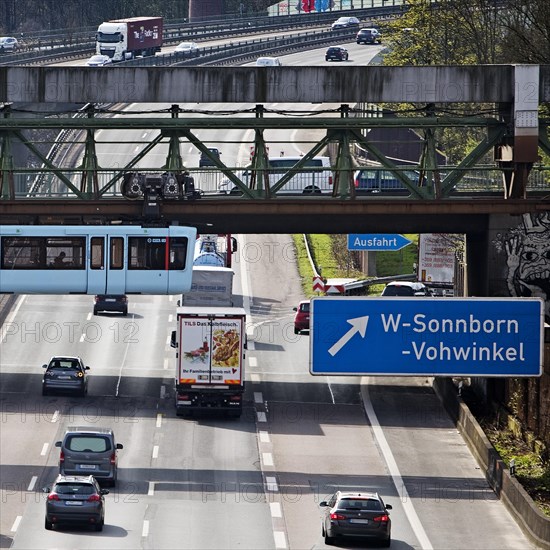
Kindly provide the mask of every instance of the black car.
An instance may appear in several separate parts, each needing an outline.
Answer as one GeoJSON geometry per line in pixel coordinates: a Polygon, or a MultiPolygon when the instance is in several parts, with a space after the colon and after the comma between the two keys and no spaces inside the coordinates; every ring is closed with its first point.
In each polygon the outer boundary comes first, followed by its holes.
{"type": "Polygon", "coordinates": [[[96,315],[101,311],[110,312],[118,312],[125,316],[128,314],[128,300],[126,295],[120,295],[108,294],[106,295],[96,295],[95,297],[93,313],[96,315]]]}
{"type": "MultiPolygon", "coordinates": [[[[205,154],[206,153],[201,153],[200,159],[199,162],[199,167],[206,167],[215,166],[215,164],[210,157],[205,154]]],[[[218,160],[222,152],[218,150],[220,149],[214,148],[208,148],[209,151],[212,156],[218,158],[218,160]]]]}
{"type": "Polygon", "coordinates": [[[328,48],[325,55],[325,61],[337,60],[342,61],[347,61],[349,56],[347,49],[341,46],[334,46],[328,48]]]}
{"type": "Polygon", "coordinates": [[[43,491],[49,493],[46,501],[45,530],[51,530],[56,526],[62,524],[75,524],[92,526],[97,531],[103,531],[105,512],[105,503],[104,496],[110,492],[106,489],[101,489],[93,476],[70,476],[58,475],[52,487],[46,487],[43,491]]]}
{"type": "Polygon", "coordinates": [[[387,547],[391,546],[391,522],[388,510],[392,509],[392,505],[385,505],[382,499],[378,493],[366,493],[336,492],[326,501],[319,503],[324,509],[322,521],[322,534],[327,545],[332,544],[337,537],[361,537],[378,540],[382,546],[387,547]]]}
{"type": "Polygon", "coordinates": [[[377,29],[373,28],[364,28],[359,30],[356,36],[356,44],[370,44],[381,43],[381,37],[380,33],[377,29]]]}
{"type": "Polygon", "coordinates": [[[90,368],[84,364],[80,357],[69,357],[53,356],[49,363],[42,366],[45,370],[42,383],[42,395],[46,395],[52,391],[67,392],[76,393],[82,396],[86,395],[88,390],[88,377],[87,372],[90,368]]]}

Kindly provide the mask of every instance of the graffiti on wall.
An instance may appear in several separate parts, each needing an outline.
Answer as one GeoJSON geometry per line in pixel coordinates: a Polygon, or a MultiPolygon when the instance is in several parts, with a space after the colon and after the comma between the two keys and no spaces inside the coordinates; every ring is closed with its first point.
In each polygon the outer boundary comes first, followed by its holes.
{"type": "Polygon", "coordinates": [[[499,254],[506,254],[506,281],[510,296],[517,297],[541,297],[545,302],[545,311],[546,321],[550,323],[550,212],[538,214],[526,214],[522,216],[522,223],[509,229],[506,234],[498,234],[493,242],[499,254]]]}

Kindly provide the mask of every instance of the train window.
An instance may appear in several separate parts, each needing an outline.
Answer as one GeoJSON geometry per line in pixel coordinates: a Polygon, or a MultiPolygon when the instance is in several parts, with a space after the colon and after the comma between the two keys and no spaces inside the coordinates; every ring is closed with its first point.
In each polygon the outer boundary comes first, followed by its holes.
{"type": "Polygon", "coordinates": [[[187,248],[188,244],[188,239],[184,237],[171,237],[169,242],[170,244],[169,252],[170,256],[169,269],[172,270],[181,270],[185,269],[186,265],[187,248]]]}
{"type": "Polygon", "coordinates": [[[91,269],[104,269],[104,245],[105,241],[104,237],[91,237],[91,256],[90,265],[91,269]]]}
{"type": "Polygon", "coordinates": [[[5,237],[2,239],[1,262],[1,269],[37,269],[44,268],[43,256],[41,253],[43,239],[39,238],[17,237],[5,237]]]}
{"type": "Polygon", "coordinates": [[[110,269],[123,269],[124,255],[124,239],[121,237],[111,237],[110,242],[110,269]]]}
{"type": "Polygon", "coordinates": [[[46,237],[44,241],[46,264],[49,268],[60,269],[85,269],[84,261],[85,253],[84,254],[86,239],[83,237],[46,237]]]}
{"type": "Polygon", "coordinates": [[[165,263],[166,259],[166,237],[161,237],[157,238],[151,237],[129,237],[129,256],[128,269],[162,270],[166,269],[165,263]]]}

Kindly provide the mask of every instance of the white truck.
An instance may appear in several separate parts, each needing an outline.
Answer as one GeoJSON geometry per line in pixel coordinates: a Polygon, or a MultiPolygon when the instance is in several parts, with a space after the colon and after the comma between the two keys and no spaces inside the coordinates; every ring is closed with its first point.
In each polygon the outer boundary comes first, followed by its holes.
{"type": "Polygon", "coordinates": [[[163,37],[163,17],[135,17],[123,19],[107,21],[100,24],[96,34],[96,53],[110,57],[114,63],[115,62],[131,59],[137,56],[153,56],[162,49],[163,37]]]}
{"type": "Polygon", "coordinates": [[[206,409],[212,409],[234,417],[241,417],[245,384],[246,316],[244,309],[233,305],[232,296],[233,270],[222,267],[196,266],[193,270],[193,281],[191,291],[183,295],[182,305],[178,305],[176,316],[177,329],[172,333],[171,346],[177,349],[176,358],[175,399],[176,415],[182,416],[206,409]]]}

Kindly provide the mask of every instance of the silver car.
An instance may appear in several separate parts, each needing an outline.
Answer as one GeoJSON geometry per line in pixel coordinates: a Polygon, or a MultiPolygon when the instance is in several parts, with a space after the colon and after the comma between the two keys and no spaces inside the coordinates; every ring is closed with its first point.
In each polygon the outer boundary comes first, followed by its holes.
{"type": "Polygon", "coordinates": [[[92,475],[99,481],[105,481],[113,486],[116,484],[118,467],[117,451],[123,448],[122,444],[116,443],[113,430],[106,428],[69,427],[62,441],[56,441],[55,446],[60,448],[59,469],[60,474],[67,475],[92,475]]]}
{"type": "Polygon", "coordinates": [[[0,37],[0,53],[16,52],[18,48],[18,42],[16,38],[12,37],[0,37]]]}
{"type": "Polygon", "coordinates": [[[80,357],[53,356],[48,364],[42,365],[45,370],[42,383],[42,395],[46,395],[53,391],[60,392],[68,392],[75,393],[82,396],[86,395],[88,390],[88,377],[87,372],[90,367],[85,365],[80,357]]]}
{"type": "Polygon", "coordinates": [[[45,530],[51,530],[56,526],[62,524],[71,524],[90,525],[97,531],[102,531],[104,525],[105,511],[104,495],[110,492],[105,489],[101,489],[93,476],[70,476],[58,475],[52,487],[46,487],[43,491],[49,493],[46,501],[45,530]]]}

